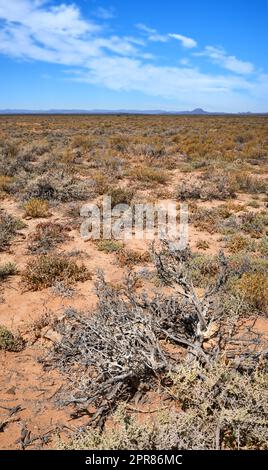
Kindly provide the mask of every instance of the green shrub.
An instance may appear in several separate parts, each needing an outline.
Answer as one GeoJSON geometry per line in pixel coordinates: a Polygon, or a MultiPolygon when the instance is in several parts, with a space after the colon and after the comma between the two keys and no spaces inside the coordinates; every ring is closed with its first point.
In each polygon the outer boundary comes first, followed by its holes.
{"type": "Polygon", "coordinates": [[[10,215],[8,215],[4,213],[0,215],[0,251],[7,249],[13,239],[16,235],[17,231],[26,227],[26,225],[19,219],[10,215]]]}
{"type": "Polygon", "coordinates": [[[234,234],[228,240],[226,245],[230,252],[232,253],[236,253],[242,251],[255,251],[256,247],[256,245],[254,241],[239,234],[234,234]]]}
{"type": "Polygon", "coordinates": [[[132,190],[125,188],[110,188],[107,193],[107,195],[111,197],[111,206],[113,209],[116,205],[121,204],[125,204],[130,205],[134,194],[132,190]]]}
{"type": "Polygon", "coordinates": [[[27,263],[25,270],[22,274],[23,283],[27,289],[35,291],[52,286],[57,281],[61,281],[67,284],[79,281],[85,281],[92,278],[91,277],[90,273],[84,265],[78,266],[75,261],[69,259],[63,256],[57,255],[42,255],[37,258],[27,263]]]}
{"type": "Polygon", "coordinates": [[[235,282],[232,289],[236,292],[254,309],[266,313],[268,306],[268,277],[267,273],[256,273],[245,273],[240,279],[235,282]]]}
{"type": "Polygon", "coordinates": [[[17,352],[22,350],[24,346],[24,342],[21,337],[17,336],[15,336],[5,327],[0,325],[0,350],[2,350],[12,352],[17,352]]]}
{"type": "Polygon", "coordinates": [[[17,272],[17,268],[15,263],[11,262],[7,262],[7,263],[0,265],[0,281],[5,279],[9,277],[10,276],[15,275],[17,272]]]}
{"type": "Polygon", "coordinates": [[[113,240],[100,240],[97,244],[98,250],[103,251],[106,253],[110,253],[117,252],[121,251],[123,249],[123,245],[121,242],[113,240]]]}

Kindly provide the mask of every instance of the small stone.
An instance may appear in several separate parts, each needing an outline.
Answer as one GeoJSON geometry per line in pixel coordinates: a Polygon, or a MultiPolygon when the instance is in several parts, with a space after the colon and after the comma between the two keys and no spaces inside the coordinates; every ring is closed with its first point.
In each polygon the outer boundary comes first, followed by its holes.
{"type": "Polygon", "coordinates": [[[43,332],[42,333],[42,337],[56,343],[61,341],[62,338],[61,335],[54,330],[50,328],[48,329],[47,329],[43,332]]]}

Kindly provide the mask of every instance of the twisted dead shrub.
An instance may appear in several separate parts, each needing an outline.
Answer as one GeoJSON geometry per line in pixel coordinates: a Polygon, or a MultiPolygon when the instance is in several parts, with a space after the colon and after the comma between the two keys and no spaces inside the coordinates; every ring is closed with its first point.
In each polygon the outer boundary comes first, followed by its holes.
{"type": "MultiPolygon", "coordinates": [[[[97,289],[99,304],[94,314],[87,315],[68,308],[63,318],[53,326],[62,337],[43,361],[47,367],[58,367],[71,378],[68,391],[61,398],[61,402],[65,404],[74,403],[91,415],[91,423],[96,422],[102,427],[108,414],[117,408],[119,402],[136,400],[148,390],[165,383],[165,378],[170,377],[175,391],[171,395],[176,397],[176,388],[185,373],[193,374],[193,386],[198,391],[198,380],[207,374],[211,378],[216,370],[226,363],[230,365],[230,375],[226,368],[228,387],[233,382],[232,374],[252,375],[260,360],[266,360],[267,352],[259,352],[260,337],[248,328],[242,338],[239,335],[241,324],[237,307],[222,301],[223,290],[229,275],[228,263],[223,254],[218,255],[219,273],[213,285],[209,285],[202,298],[198,296],[192,284],[187,267],[187,261],[191,254],[188,250],[176,251],[166,243],[161,252],[153,251],[158,275],[162,282],[172,289],[172,294],[167,297],[159,294],[152,298],[145,294],[139,295],[135,294],[135,281],[131,276],[127,278],[126,286],[120,290],[111,288],[100,274],[97,289]],[[88,412],[88,405],[95,407],[95,412],[88,412]],[[178,354],[174,355],[174,347],[178,354]]],[[[185,437],[185,448],[197,448],[207,431],[206,412],[203,413],[203,422],[198,418],[197,411],[190,406],[186,419],[187,423],[191,422],[193,427],[196,419],[200,421],[200,435],[195,442],[189,440],[190,434],[185,437]]],[[[212,433],[215,444],[215,434],[218,424],[216,417],[207,441],[202,444],[204,449],[212,445],[212,433]]],[[[179,406],[184,406],[184,398],[180,399],[178,395],[179,406]]],[[[227,434],[232,429],[227,423],[227,434]]]]}
{"type": "Polygon", "coordinates": [[[174,400],[177,404],[180,411],[170,410],[160,411],[156,414],[149,416],[146,421],[138,422],[123,404],[119,408],[114,417],[115,426],[111,429],[107,429],[103,434],[99,429],[91,430],[73,436],[69,443],[60,444],[60,448],[70,449],[115,450],[177,450],[246,449],[267,449],[268,430],[267,421],[268,406],[267,397],[267,373],[257,370],[250,374],[241,374],[221,361],[209,370],[204,370],[198,363],[194,363],[191,368],[181,365],[177,372],[171,376],[172,380],[171,392],[174,400]]]}

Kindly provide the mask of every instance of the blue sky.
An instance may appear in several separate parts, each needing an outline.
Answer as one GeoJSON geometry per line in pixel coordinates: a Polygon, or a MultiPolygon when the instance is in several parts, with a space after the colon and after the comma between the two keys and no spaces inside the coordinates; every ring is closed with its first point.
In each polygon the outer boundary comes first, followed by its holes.
{"type": "Polygon", "coordinates": [[[62,0],[0,0],[0,108],[47,109],[55,108],[72,109],[149,109],[184,110],[201,107],[211,111],[251,112],[268,112],[268,0],[262,0],[142,0],[62,0]]]}

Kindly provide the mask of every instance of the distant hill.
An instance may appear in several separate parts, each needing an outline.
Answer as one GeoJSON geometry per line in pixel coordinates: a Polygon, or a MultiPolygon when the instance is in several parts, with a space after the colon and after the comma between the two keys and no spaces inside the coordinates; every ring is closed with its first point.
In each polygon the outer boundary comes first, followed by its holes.
{"type": "Polygon", "coordinates": [[[16,109],[6,109],[0,110],[0,115],[27,114],[34,114],[32,115],[41,114],[58,114],[62,115],[69,114],[109,114],[113,115],[122,114],[161,115],[223,115],[227,114],[242,115],[261,114],[267,115],[268,113],[253,113],[249,112],[239,113],[212,112],[205,111],[201,108],[197,108],[193,110],[179,111],[150,110],[138,110],[120,109],[116,110],[96,109],[89,110],[67,109],[36,110],[16,109]]]}

